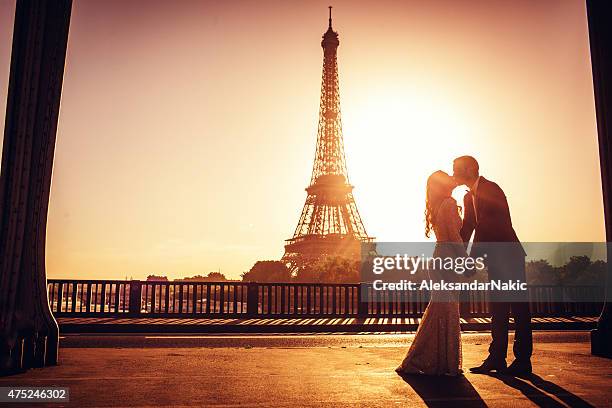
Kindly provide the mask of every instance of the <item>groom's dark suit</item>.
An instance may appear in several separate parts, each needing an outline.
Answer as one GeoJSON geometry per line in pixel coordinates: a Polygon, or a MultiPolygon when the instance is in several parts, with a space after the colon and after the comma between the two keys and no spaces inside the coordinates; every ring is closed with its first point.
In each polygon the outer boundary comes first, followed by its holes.
{"type": "MultiPolygon", "coordinates": [[[[461,234],[466,246],[475,230],[471,256],[476,257],[487,254],[486,262],[490,280],[520,280],[525,283],[525,253],[513,228],[506,196],[500,186],[480,176],[474,190],[467,193],[464,198],[464,221],[461,234]]],[[[492,342],[489,348],[490,358],[496,361],[505,360],[507,354],[509,315],[511,309],[515,323],[515,337],[513,351],[517,360],[526,361],[530,359],[532,352],[532,336],[529,305],[526,297],[515,296],[509,299],[505,298],[498,294],[491,293],[490,309],[492,317],[492,342]]]]}

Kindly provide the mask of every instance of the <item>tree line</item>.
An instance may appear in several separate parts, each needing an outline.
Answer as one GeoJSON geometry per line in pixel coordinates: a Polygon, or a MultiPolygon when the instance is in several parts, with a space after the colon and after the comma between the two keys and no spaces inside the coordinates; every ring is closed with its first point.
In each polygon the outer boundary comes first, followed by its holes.
{"type": "MultiPolygon", "coordinates": [[[[241,274],[242,281],[252,282],[343,283],[357,283],[361,281],[360,271],[361,265],[360,261],[337,256],[328,256],[307,265],[293,274],[284,262],[276,260],[269,260],[257,261],[250,270],[241,274]]],[[[605,281],[607,265],[605,261],[599,260],[592,261],[588,256],[572,256],[566,263],[560,266],[552,266],[549,261],[543,259],[526,262],[526,271],[527,283],[531,285],[595,285],[605,281]]],[[[200,275],[174,280],[180,282],[215,282],[228,281],[224,274],[214,271],[204,276],[200,275]]],[[[166,276],[149,275],[146,281],[169,281],[166,276]]],[[[486,280],[486,272],[480,271],[473,278],[480,280],[486,280]]],[[[421,272],[422,278],[426,278],[425,272],[421,272]]]]}
{"type": "MultiPolygon", "coordinates": [[[[357,283],[361,281],[360,271],[361,265],[360,261],[336,256],[329,256],[304,267],[293,275],[284,262],[271,260],[265,261],[257,261],[250,270],[241,275],[243,281],[262,282],[301,282],[324,283],[357,283]]],[[[572,256],[566,263],[560,266],[553,266],[546,259],[526,261],[526,271],[527,283],[531,285],[596,285],[605,281],[607,262],[600,260],[593,261],[587,256],[572,256]]],[[[485,271],[480,271],[474,275],[474,279],[486,281],[487,276],[485,271]]],[[[421,271],[416,274],[425,279],[426,273],[421,271]]]]}

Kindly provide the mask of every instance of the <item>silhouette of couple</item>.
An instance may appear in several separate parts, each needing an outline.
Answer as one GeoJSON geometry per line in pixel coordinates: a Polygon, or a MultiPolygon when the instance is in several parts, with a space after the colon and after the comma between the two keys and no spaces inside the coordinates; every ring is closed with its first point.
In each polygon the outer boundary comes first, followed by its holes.
{"type": "MultiPolygon", "coordinates": [[[[474,232],[474,239],[469,256],[475,257],[487,254],[486,264],[489,280],[520,280],[525,283],[525,253],[512,226],[508,204],[503,190],[495,183],[479,175],[479,164],[472,156],[462,156],[453,161],[453,177],[442,171],[436,171],[427,179],[426,202],[426,237],[433,231],[436,238],[434,257],[467,257],[468,244],[474,232]],[[459,208],[451,193],[458,185],[466,185],[470,190],[464,197],[464,216],[462,221],[459,208]]],[[[406,357],[396,370],[400,374],[416,374],[457,376],[462,374],[459,302],[458,292],[448,291],[431,291],[431,298],[406,357]]],[[[529,305],[526,297],[515,296],[508,298],[499,293],[489,292],[489,305],[492,321],[492,341],[489,347],[489,355],[480,366],[469,369],[476,373],[495,372],[519,376],[531,373],[532,336],[529,305]],[[515,333],[513,349],[515,360],[509,367],[506,363],[510,311],[514,317],[515,333]]],[[[469,279],[469,277],[442,270],[428,270],[431,280],[469,279]]]]}

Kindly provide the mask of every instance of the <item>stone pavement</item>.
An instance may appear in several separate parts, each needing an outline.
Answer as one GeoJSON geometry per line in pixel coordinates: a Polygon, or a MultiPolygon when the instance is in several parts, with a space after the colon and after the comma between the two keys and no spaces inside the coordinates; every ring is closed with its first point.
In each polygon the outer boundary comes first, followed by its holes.
{"type": "MultiPolygon", "coordinates": [[[[506,407],[539,406],[552,407],[573,406],[612,406],[612,360],[590,356],[588,332],[535,332],[534,375],[526,380],[504,376],[497,377],[467,373],[463,378],[415,377],[406,381],[395,374],[394,369],[404,356],[413,336],[409,334],[351,335],[234,335],[184,336],[152,335],[131,337],[123,336],[68,336],[62,340],[61,365],[7,377],[0,378],[0,386],[70,386],[71,407],[110,406],[282,406],[293,407],[326,405],[375,407],[393,406],[506,407]]],[[[463,337],[464,368],[478,364],[486,353],[488,334],[466,333],[463,337]]]]}

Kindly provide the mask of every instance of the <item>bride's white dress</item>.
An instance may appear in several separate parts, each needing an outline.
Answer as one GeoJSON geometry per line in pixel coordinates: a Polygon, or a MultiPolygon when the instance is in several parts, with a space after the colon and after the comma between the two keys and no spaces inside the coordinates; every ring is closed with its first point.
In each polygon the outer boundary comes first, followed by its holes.
{"type": "MultiPolygon", "coordinates": [[[[404,360],[396,370],[398,373],[455,376],[462,373],[462,364],[460,322],[458,292],[452,291],[431,291],[431,298],[420,323],[413,341],[404,360]]],[[[441,205],[438,210],[433,228],[437,242],[433,257],[466,256],[460,232],[462,221],[458,213],[456,201],[448,197],[441,205]]],[[[457,276],[454,271],[434,270],[428,270],[429,278],[435,282],[443,279],[447,281],[456,280],[457,276]]]]}

